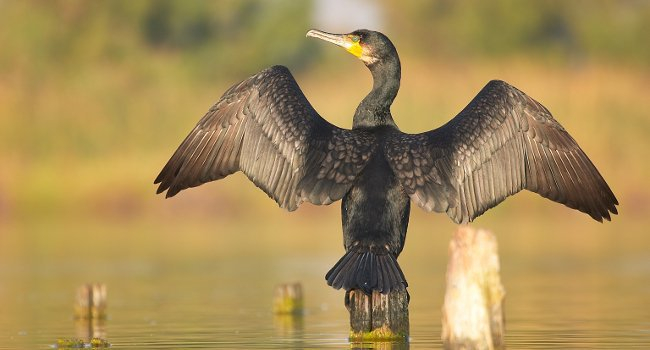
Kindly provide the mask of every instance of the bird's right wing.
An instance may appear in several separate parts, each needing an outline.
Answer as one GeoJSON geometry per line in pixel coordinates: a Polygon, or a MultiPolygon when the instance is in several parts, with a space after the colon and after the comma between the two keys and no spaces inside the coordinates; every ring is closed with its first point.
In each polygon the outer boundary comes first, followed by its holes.
{"type": "Polygon", "coordinates": [[[285,209],[294,210],[305,200],[315,204],[328,204],[342,198],[366,163],[375,145],[374,136],[369,133],[338,128],[321,118],[309,103],[287,68],[275,65],[230,88],[199,122],[181,144],[153,183],[160,183],[157,193],[167,190],[167,197],[173,196],[184,189],[222,178],[240,170],[253,182],[285,209]]]}
{"type": "Polygon", "coordinates": [[[568,133],[551,115],[545,107],[522,92],[502,81],[491,81],[479,93],[456,117],[440,128],[420,134],[400,134],[387,143],[386,153],[392,168],[405,190],[418,205],[429,211],[445,212],[457,223],[468,222],[520,190],[527,189],[550,199],[586,213],[596,220],[610,219],[609,212],[616,214],[618,202],[609,187],[593,164],[568,133]]]}

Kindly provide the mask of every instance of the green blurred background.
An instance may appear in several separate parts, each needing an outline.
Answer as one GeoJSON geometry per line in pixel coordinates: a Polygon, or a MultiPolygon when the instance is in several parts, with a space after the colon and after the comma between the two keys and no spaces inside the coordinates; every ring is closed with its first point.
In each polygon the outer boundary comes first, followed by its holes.
{"type": "MultiPolygon", "coordinates": [[[[317,207],[305,204],[295,213],[286,213],[241,175],[184,192],[169,201],[156,194],[152,181],[188,131],[229,86],[266,67],[279,63],[289,67],[313,105],[325,118],[342,127],[350,127],[355,107],[371,87],[371,77],[361,63],[340,49],[304,36],[313,27],[332,32],[348,32],[363,26],[387,33],[400,52],[403,68],[402,88],[392,109],[396,121],[405,132],[419,132],[440,126],[461,110],[490,79],[504,79],[544,104],[575,138],[607,180],[620,202],[620,214],[610,223],[598,224],[586,216],[528,193],[518,194],[476,220],[476,225],[497,232],[505,271],[513,267],[518,257],[532,254],[597,262],[605,256],[632,256],[649,265],[649,225],[650,75],[650,2],[644,1],[354,1],[82,1],[0,1],[0,263],[13,267],[64,261],[88,264],[87,279],[102,279],[102,266],[118,261],[197,256],[274,256],[322,257],[333,264],[342,254],[339,206],[317,207]]],[[[446,259],[447,242],[455,227],[444,215],[426,214],[414,206],[408,240],[401,260],[405,271],[446,259]]],[[[0,299],[13,300],[12,279],[20,268],[0,279],[0,299]]],[[[431,280],[440,285],[445,267],[429,270],[431,280]]],[[[319,281],[330,266],[319,265],[311,271],[319,281]]],[[[290,267],[279,275],[291,278],[290,267]]],[[[311,288],[328,289],[324,282],[311,288]]],[[[40,283],[37,274],[28,283],[40,283]]]]}

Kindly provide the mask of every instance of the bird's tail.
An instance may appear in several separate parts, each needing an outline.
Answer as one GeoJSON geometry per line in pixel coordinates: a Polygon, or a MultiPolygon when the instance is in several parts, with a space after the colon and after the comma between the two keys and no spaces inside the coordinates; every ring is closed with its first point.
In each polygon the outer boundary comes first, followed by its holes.
{"type": "Polygon", "coordinates": [[[373,290],[383,293],[388,293],[394,290],[404,290],[408,285],[404,275],[394,255],[387,249],[382,247],[381,249],[371,248],[360,244],[351,248],[346,253],[325,276],[328,284],[336,289],[344,288],[347,291],[354,289],[359,289],[367,294],[371,294],[373,290]]]}

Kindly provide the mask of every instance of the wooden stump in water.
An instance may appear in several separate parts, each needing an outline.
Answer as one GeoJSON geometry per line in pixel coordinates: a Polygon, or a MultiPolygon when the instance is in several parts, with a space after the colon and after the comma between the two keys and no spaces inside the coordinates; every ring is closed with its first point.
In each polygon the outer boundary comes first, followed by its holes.
{"type": "Polygon", "coordinates": [[[484,230],[475,230],[468,226],[461,226],[454,235],[449,246],[449,259],[446,280],[446,290],[443,308],[442,325],[442,339],[446,349],[500,349],[504,347],[504,321],[503,304],[505,292],[500,280],[499,269],[500,271],[496,237],[491,232],[484,230]]]}
{"type": "Polygon", "coordinates": [[[288,283],[284,284],[278,285],[275,290],[273,306],[273,310],[275,314],[288,314],[299,315],[303,313],[303,295],[301,283],[288,283]]]}
{"type": "Polygon", "coordinates": [[[350,341],[355,342],[378,341],[407,341],[409,333],[408,300],[408,294],[406,290],[396,291],[385,294],[375,291],[374,290],[372,295],[368,295],[359,290],[352,290],[346,293],[346,305],[350,313],[350,341]]]}
{"type": "Polygon", "coordinates": [[[105,284],[99,283],[90,283],[80,286],[77,290],[74,308],[75,317],[79,319],[104,319],[106,316],[106,299],[107,293],[105,284]]]}
{"type": "MultiPolygon", "coordinates": [[[[76,292],[74,307],[76,333],[78,338],[76,341],[80,341],[85,346],[95,344],[93,347],[109,347],[108,342],[104,340],[106,336],[106,328],[105,324],[106,318],[106,298],[107,294],[105,284],[97,283],[89,283],[79,287],[76,292]]],[[[65,347],[66,340],[57,343],[62,347],[65,347]]],[[[67,346],[71,348],[75,346],[67,346]]]]}

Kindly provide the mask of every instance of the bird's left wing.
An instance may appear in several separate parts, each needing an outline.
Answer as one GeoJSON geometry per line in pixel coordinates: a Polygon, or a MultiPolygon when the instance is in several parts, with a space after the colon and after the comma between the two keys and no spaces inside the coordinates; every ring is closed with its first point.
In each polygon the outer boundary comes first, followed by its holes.
{"type": "Polygon", "coordinates": [[[294,210],[305,200],[315,204],[328,204],[342,198],[366,163],[375,145],[374,136],[369,133],[338,128],[320,117],[307,100],[289,70],[282,66],[273,66],[230,88],[199,122],[181,144],[153,183],[160,183],[157,193],[167,190],[167,197],[173,196],[184,189],[222,178],[240,170],[254,183],[285,209],[294,210]]]}
{"type": "Polygon", "coordinates": [[[610,212],[616,214],[618,202],[609,187],[593,164],[569,134],[551,115],[545,107],[522,92],[502,81],[490,81],[479,93],[456,117],[440,128],[420,134],[398,134],[386,143],[386,154],[392,168],[405,190],[418,205],[429,211],[446,212],[456,223],[464,223],[472,220],[516,192],[527,189],[550,199],[586,213],[596,220],[610,219],[610,212]]]}

